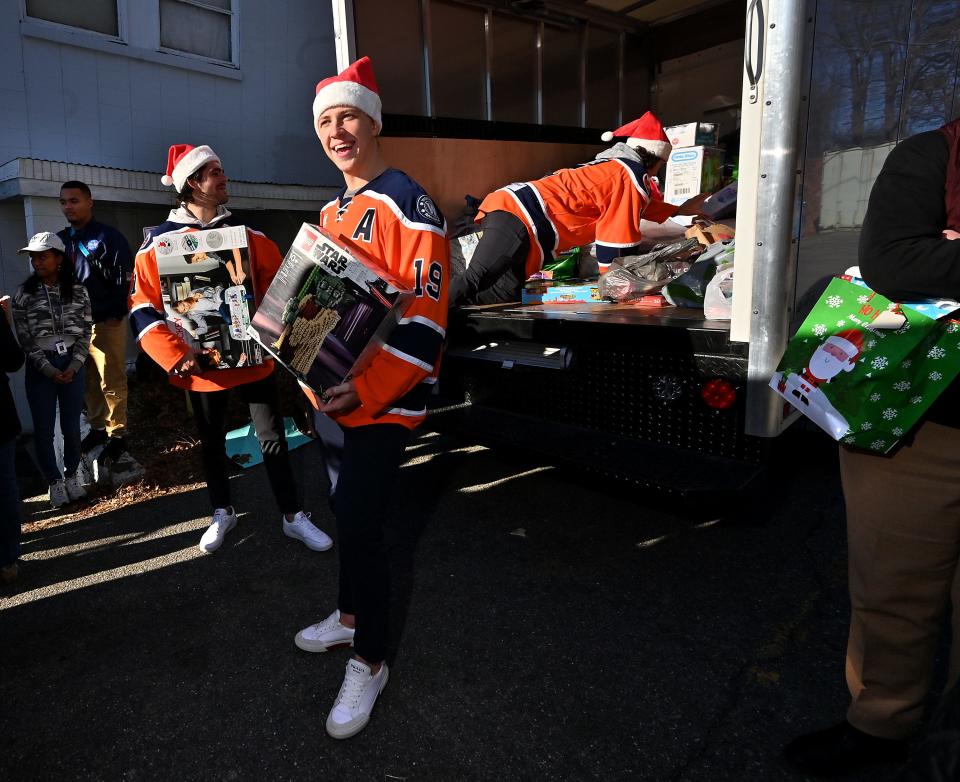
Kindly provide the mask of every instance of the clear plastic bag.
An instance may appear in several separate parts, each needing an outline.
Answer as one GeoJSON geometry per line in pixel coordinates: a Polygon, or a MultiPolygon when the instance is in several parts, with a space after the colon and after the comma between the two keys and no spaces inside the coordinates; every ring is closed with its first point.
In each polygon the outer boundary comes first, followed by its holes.
{"type": "Polygon", "coordinates": [[[704,315],[707,320],[729,320],[732,316],[733,285],[734,265],[730,264],[718,268],[714,276],[707,285],[704,297],[704,315]]]}
{"type": "Polygon", "coordinates": [[[599,283],[601,297],[618,302],[631,301],[658,290],[690,269],[690,259],[695,258],[704,248],[695,240],[683,240],[678,242],[656,246],[649,252],[641,255],[625,256],[614,261],[607,272],[600,277],[599,283]]]}

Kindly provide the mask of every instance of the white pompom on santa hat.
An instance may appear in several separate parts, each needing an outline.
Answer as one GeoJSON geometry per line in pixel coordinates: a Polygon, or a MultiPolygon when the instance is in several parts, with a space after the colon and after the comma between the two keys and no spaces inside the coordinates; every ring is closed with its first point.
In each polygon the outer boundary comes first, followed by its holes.
{"type": "Polygon", "coordinates": [[[601,137],[604,142],[609,142],[615,139],[621,139],[629,146],[635,148],[641,147],[657,157],[666,161],[672,149],[672,146],[665,132],[661,123],[652,112],[648,111],[638,119],[612,131],[604,132],[601,137]]]}
{"type": "Polygon", "coordinates": [[[349,66],[336,76],[330,77],[319,82],[316,87],[316,93],[313,105],[313,116],[315,129],[319,117],[328,109],[339,106],[355,107],[371,117],[380,129],[382,126],[382,105],[370,57],[364,56],[349,66]]]}
{"type": "Polygon", "coordinates": [[[219,158],[210,146],[204,145],[196,147],[186,144],[178,144],[170,147],[168,151],[168,159],[166,173],[160,180],[165,187],[173,185],[178,193],[182,191],[187,179],[209,162],[221,163],[219,158]]]}
{"type": "Polygon", "coordinates": [[[855,329],[847,329],[832,335],[825,340],[824,344],[831,344],[841,349],[851,360],[856,358],[862,353],[864,337],[863,333],[855,329]]]}

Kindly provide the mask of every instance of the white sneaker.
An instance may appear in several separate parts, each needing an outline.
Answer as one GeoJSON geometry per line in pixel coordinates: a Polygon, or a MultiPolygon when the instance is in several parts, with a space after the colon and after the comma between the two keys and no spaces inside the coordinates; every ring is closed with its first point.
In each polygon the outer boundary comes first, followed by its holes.
{"type": "Polygon", "coordinates": [[[314,551],[326,551],[332,547],[333,541],[328,535],[316,527],[310,520],[310,514],[300,511],[295,514],[294,521],[287,521],[283,515],[283,531],[286,536],[302,541],[308,548],[314,551]]]}
{"type": "Polygon", "coordinates": [[[350,738],[360,732],[367,724],[378,696],[388,681],[388,669],[385,662],[375,676],[371,674],[371,668],[359,660],[351,659],[347,664],[345,676],[336,700],[326,720],[326,729],[329,736],[338,739],[350,738]]]}
{"type": "Polygon", "coordinates": [[[218,508],[214,510],[213,521],[201,538],[199,545],[200,550],[210,553],[214,551],[222,545],[226,535],[237,524],[237,518],[235,512],[229,512],[224,508],[218,508]]]}
{"type": "Polygon", "coordinates": [[[67,477],[64,482],[66,492],[70,501],[73,501],[85,498],[88,494],[81,483],[78,470],[75,474],[67,477]]]}
{"type": "Polygon", "coordinates": [[[294,639],[296,647],[309,652],[324,652],[330,649],[342,646],[353,646],[355,630],[340,624],[340,610],[335,610],[331,615],[321,622],[312,625],[298,632],[294,639]]]}
{"type": "Polygon", "coordinates": [[[61,479],[49,484],[49,499],[51,507],[55,509],[59,508],[67,504],[70,500],[66,490],[64,480],[61,479]]]}

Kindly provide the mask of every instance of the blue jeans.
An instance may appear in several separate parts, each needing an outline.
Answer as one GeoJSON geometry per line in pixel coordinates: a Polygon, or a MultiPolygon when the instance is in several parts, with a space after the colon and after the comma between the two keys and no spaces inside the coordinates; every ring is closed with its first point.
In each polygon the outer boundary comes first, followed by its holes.
{"type": "MultiPolygon", "coordinates": [[[[25,375],[25,387],[34,427],[34,435],[38,464],[47,481],[51,483],[62,478],[57,462],[54,446],[54,432],[58,402],[60,411],[60,429],[64,443],[64,472],[68,477],[76,472],[81,457],[80,444],[80,418],[83,407],[85,383],[84,368],[80,369],[69,384],[60,384],[42,374],[28,360],[25,375]]],[[[67,369],[72,361],[72,350],[60,357],[54,352],[46,353],[48,360],[60,371],[67,369]]]]}
{"type": "Polygon", "coordinates": [[[7,566],[17,561],[20,550],[21,520],[20,503],[15,463],[16,437],[0,442],[0,566],[7,566]]]}

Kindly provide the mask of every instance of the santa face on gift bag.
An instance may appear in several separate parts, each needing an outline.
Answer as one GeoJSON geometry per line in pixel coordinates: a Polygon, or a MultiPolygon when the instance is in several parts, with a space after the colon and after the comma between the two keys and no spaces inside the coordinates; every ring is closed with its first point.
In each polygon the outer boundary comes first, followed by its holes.
{"type": "Polygon", "coordinates": [[[857,360],[862,352],[863,337],[862,333],[854,329],[850,329],[831,336],[814,351],[803,374],[809,381],[811,385],[815,387],[834,378],[842,371],[849,372],[855,367],[857,360]]]}
{"type": "Polygon", "coordinates": [[[828,383],[842,372],[852,372],[863,350],[863,333],[854,329],[849,329],[830,336],[815,349],[802,373],[792,373],[778,378],[777,389],[808,417],[835,437],[841,437],[849,428],[846,419],[833,405],[820,389],[821,385],[828,383]]]}

